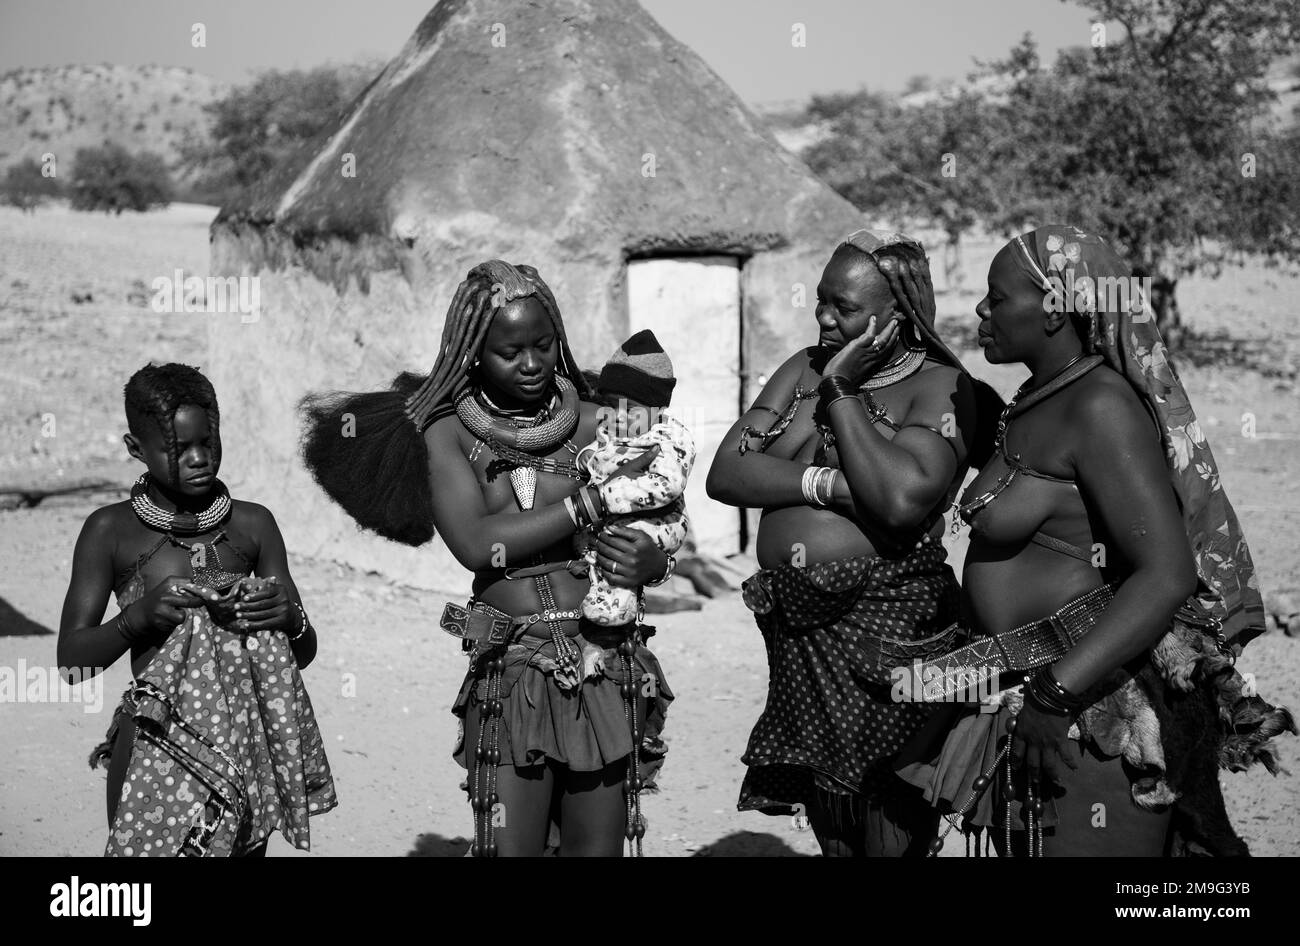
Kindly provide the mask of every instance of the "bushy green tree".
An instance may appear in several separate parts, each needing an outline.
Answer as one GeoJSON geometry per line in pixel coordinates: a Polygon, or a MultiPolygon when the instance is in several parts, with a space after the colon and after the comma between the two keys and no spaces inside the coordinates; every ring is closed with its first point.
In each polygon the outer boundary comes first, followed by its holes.
{"type": "Polygon", "coordinates": [[[196,191],[219,203],[259,181],[341,115],[379,73],[379,64],[326,65],[309,70],[266,71],[246,86],[237,87],[205,109],[215,118],[210,138],[182,149],[182,161],[199,176],[196,191]]]}
{"type": "Polygon", "coordinates": [[[943,227],[953,239],[978,218],[1005,232],[1044,222],[1071,222],[1105,234],[1154,285],[1153,304],[1171,342],[1179,335],[1176,282],[1197,269],[1218,270],[1230,253],[1263,253],[1274,259],[1300,260],[1300,134],[1270,118],[1275,96],[1265,80],[1271,63],[1300,47],[1300,3],[1287,0],[1075,0],[1095,12],[1107,31],[1093,33],[1094,45],[1064,50],[1050,67],[1040,61],[1035,44],[1028,35],[1003,61],[988,64],[963,95],[938,97],[912,108],[868,95],[835,112],[815,100],[810,113],[828,123],[829,136],[806,155],[816,171],[865,211],[888,209],[943,227]],[[944,152],[956,156],[956,174],[946,178],[940,169],[944,152]]]}
{"type": "Polygon", "coordinates": [[[951,269],[956,272],[956,248],[962,235],[978,222],[998,214],[999,169],[985,157],[1002,130],[1002,116],[980,96],[968,91],[934,92],[927,103],[907,106],[891,96],[864,91],[852,94],[815,97],[808,110],[810,119],[822,124],[828,133],[803,155],[813,170],[836,190],[868,214],[884,214],[900,221],[917,221],[943,230],[949,242],[951,269]]]}
{"type": "Polygon", "coordinates": [[[70,191],[70,204],[74,210],[102,211],[120,214],[125,210],[142,212],[169,204],[172,199],[172,185],[165,163],[159,155],[145,151],[133,154],[118,144],[106,142],[102,147],[77,149],[70,191]]]}
{"type": "Polygon", "coordinates": [[[28,213],[33,213],[40,204],[51,198],[59,196],[61,189],[59,181],[54,177],[42,174],[42,165],[33,158],[26,158],[8,168],[4,181],[0,188],[0,196],[6,204],[17,207],[28,213]]]}

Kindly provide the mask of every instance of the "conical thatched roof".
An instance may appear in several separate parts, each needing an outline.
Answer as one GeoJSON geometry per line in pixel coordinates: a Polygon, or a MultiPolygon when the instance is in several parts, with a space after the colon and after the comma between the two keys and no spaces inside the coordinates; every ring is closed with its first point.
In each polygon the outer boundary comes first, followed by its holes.
{"type": "MultiPolygon", "coordinates": [[[[491,257],[535,265],[556,294],[578,364],[596,369],[630,332],[630,258],[706,254],[699,266],[740,265],[730,304],[740,309],[739,337],[663,337],[678,377],[729,375],[741,398],[757,394],[757,379],[817,336],[809,298],[823,264],[843,235],[862,225],[861,216],[775,141],[739,99],[695,54],[667,34],[634,0],[444,0],[426,17],[404,49],[336,124],[212,224],[213,272],[259,276],[262,315],[254,325],[212,322],[210,368],[226,415],[250,433],[226,446],[233,490],[273,506],[294,551],[328,556],[428,586],[466,588],[465,575],[443,546],[416,552],[359,534],[307,476],[294,452],[299,427],[294,405],[309,390],[377,390],[401,370],[429,370],[436,356],[445,310],[469,267],[491,257]]],[[[723,429],[735,418],[734,393],[698,405],[702,423],[723,429]]],[[[699,458],[701,483],[710,456],[699,458]]]]}
{"type": "Polygon", "coordinates": [[[743,256],[785,246],[800,234],[824,243],[854,211],[777,143],[731,89],[693,52],[666,33],[634,0],[550,0],[542,4],[507,0],[444,0],[428,14],[404,49],[321,142],[317,152],[274,175],[241,205],[227,208],[215,224],[263,223],[299,240],[331,236],[378,235],[433,251],[442,243],[462,245],[468,233],[491,240],[505,230],[518,243],[527,232],[585,258],[599,245],[615,245],[626,256],[649,252],[728,252],[743,256]],[[356,155],[356,177],[342,174],[346,154],[356,155]]]}

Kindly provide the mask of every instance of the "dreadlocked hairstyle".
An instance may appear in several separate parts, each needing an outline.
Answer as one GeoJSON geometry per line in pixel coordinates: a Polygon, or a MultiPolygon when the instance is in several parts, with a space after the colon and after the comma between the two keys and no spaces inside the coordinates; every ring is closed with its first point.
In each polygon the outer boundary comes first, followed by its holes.
{"type": "MultiPolygon", "coordinates": [[[[939,339],[933,325],[933,288],[928,258],[921,244],[900,235],[877,246],[856,238],[869,231],[856,231],[842,245],[855,248],[874,263],[877,271],[885,280],[896,305],[906,319],[906,331],[923,343],[929,355],[969,375],[959,360],[939,339]],[[930,320],[923,314],[929,297],[930,320]]],[[[975,430],[966,463],[972,468],[980,469],[991,459],[994,448],[997,422],[1004,404],[992,387],[977,378],[970,377],[975,399],[975,430]]]]}
{"type": "Polygon", "coordinates": [[[459,285],[447,313],[439,355],[428,377],[409,372],[398,375],[386,391],[366,393],[335,392],[309,395],[299,404],[304,416],[302,455],[315,480],[362,528],[403,544],[420,546],[435,536],[427,451],[422,434],[432,423],[454,412],[456,402],[470,391],[475,381],[471,374],[496,311],[515,299],[534,296],[546,311],[560,344],[560,357],[555,370],[573,382],[581,399],[592,398],[592,386],[580,370],[570,350],[558,307],[552,292],[533,267],[492,260],[476,265],[459,285]]]}
{"type": "Polygon", "coordinates": [[[177,449],[174,416],[178,408],[184,405],[192,405],[204,410],[207,416],[212,444],[212,458],[214,467],[220,466],[221,444],[219,432],[219,410],[215,391],[211,383],[197,368],[179,363],[160,365],[149,364],[135,372],[124,387],[125,412],[130,432],[137,437],[143,435],[145,422],[154,422],[162,432],[169,459],[169,473],[172,484],[179,480],[179,457],[177,449]]]}

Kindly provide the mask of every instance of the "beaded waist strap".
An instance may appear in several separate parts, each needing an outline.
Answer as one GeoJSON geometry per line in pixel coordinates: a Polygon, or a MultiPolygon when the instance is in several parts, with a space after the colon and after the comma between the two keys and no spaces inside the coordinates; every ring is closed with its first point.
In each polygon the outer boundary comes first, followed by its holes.
{"type": "Polygon", "coordinates": [[[527,629],[540,622],[579,620],[582,616],[581,609],[547,611],[525,615],[510,615],[482,602],[471,602],[468,608],[448,601],[439,626],[453,636],[485,648],[503,645],[526,633],[527,629]]]}
{"type": "Polygon", "coordinates": [[[1093,626],[1113,600],[1116,583],[1112,582],[1094,589],[1068,602],[1048,617],[1022,625],[1006,632],[980,638],[947,654],[922,663],[919,669],[923,698],[927,702],[952,700],[958,693],[979,692],[976,687],[1004,672],[1029,670],[1052,662],[1065,655],[1093,626]]]}

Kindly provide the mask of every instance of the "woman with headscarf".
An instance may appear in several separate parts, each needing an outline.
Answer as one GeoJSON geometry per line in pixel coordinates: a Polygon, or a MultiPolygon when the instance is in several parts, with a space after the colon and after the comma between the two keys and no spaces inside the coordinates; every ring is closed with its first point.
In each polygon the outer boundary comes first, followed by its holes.
{"type": "Polygon", "coordinates": [[[594,535],[598,573],[614,587],[637,588],[666,576],[669,559],[644,532],[609,523],[610,492],[653,462],[654,448],[622,466],[599,486],[587,485],[574,457],[596,431],[598,408],[569,348],[556,300],[534,268],[493,260],[474,267],[458,288],[446,318],[441,349],[430,376],[402,374],[385,393],[322,395],[306,399],[305,461],[320,485],[362,526],[395,541],[420,546],[438,532],[460,563],[475,573],[469,605],[447,604],[440,626],[461,640],[471,666],[452,709],[462,726],[455,759],[467,769],[477,856],[541,855],[553,820],[558,823],[561,855],[619,855],[625,837],[639,849],[644,830],[638,793],[651,786],[664,751],[659,735],[671,694],[643,638],[652,630],[637,621],[621,627],[595,626],[583,618],[582,603],[589,586],[588,563],[575,555],[575,534],[594,535]]]}
{"type": "Polygon", "coordinates": [[[979,463],[978,403],[995,395],[979,389],[934,331],[934,300],[926,256],[920,244],[904,236],[862,230],[851,235],[833,252],[817,288],[818,345],[799,350],[780,367],[722,443],[707,479],[709,496],[731,505],[763,508],[756,548],[762,570],[744,583],[744,602],[754,611],[767,647],[770,677],[767,705],[751,735],[743,761],[750,767],[739,796],[741,810],[805,814],[827,856],[924,855],[938,820],[928,805],[890,770],[894,754],[924,723],[930,708],[893,699],[891,666],[943,652],[953,642],[960,593],[942,544],[943,516],[973,458],[979,463]]]}
{"type": "Polygon", "coordinates": [[[1161,342],[1141,283],[1100,236],[1055,224],[1015,237],[992,260],[987,294],[977,306],[979,343],[990,363],[1023,363],[1032,373],[1001,415],[992,459],[967,488],[955,513],[972,528],[962,585],[976,640],[924,667],[927,680],[994,679],[1023,685],[1023,694],[1005,689],[980,712],[962,714],[933,758],[908,759],[901,771],[936,803],[966,812],[969,827],[991,827],[1001,852],[1065,855],[1155,856],[1182,852],[1247,853],[1226,819],[1217,768],[1241,769],[1259,759],[1274,767],[1268,737],[1295,727],[1289,715],[1257,697],[1231,665],[1242,644],[1263,630],[1263,610],[1251,558],[1205,438],[1161,342]]]}

